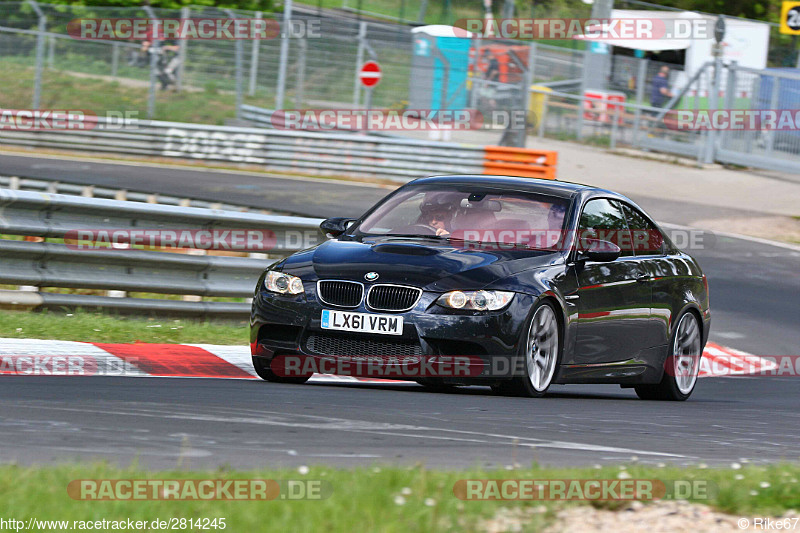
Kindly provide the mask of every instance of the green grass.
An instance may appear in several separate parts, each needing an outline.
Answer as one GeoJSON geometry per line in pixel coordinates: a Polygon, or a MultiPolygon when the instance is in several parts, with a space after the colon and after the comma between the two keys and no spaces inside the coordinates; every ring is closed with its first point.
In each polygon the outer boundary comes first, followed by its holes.
{"type": "MultiPolygon", "coordinates": [[[[225,518],[227,531],[321,531],[477,531],[482,529],[482,521],[493,516],[502,508],[532,509],[544,506],[544,512],[525,514],[524,530],[537,531],[553,519],[554,510],[565,505],[580,505],[585,503],[522,501],[462,501],[454,496],[453,485],[460,479],[618,479],[622,467],[632,479],[705,481],[712,487],[710,499],[697,497],[693,500],[732,514],[743,515],[778,516],[787,510],[800,508],[800,466],[793,464],[739,469],[662,468],[638,466],[593,468],[545,468],[534,466],[526,469],[485,471],[477,469],[447,471],[429,470],[420,465],[406,468],[374,466],[346,470],[312,465],[303,469],[266,469],[243,471],[223,469],[211,471],[186,470],[185,458],[183,464],[170,471],[153,472],[134,466],[122,469],[103,464],[54,466],[29,468],[10,465],[0,467],[0,498],[6,511],[4,518],[55,520],[145,520],[177,518],[225,518]],[[266,502],[230,501],[78,501],[67,496],[69,481],[81,479],[184,479],[244,479],[309,480],[322,481],[324,499],[290,501],[278,499],[266,502]]],[[[596,506],[613,509],[626,505],[597,502],[596,506]]]]}
{"type": "MultiPolygon", "coordinates": [[[[709,109],[709,98],[707,97],[684,96],[676,109],[683,109],[694,110],[696,105],[698,110],[705,110],[709,109]]],[[[754,103],[751,98],[736,97],[734,101],[733,109],[750,109],[754,107],[754,103]]],[[[724,109],[725,105],[723,99],[720,98],[717,104],[717,109],[724,109]]]]}
{"type": "MultiPolygon", "coordinates": [[[[84,78],[53,70],[45,70],[43,74],[42,93],[40,109],[86,110],[103,116],[108,111],[138,111],[140,120],[146,118],[148,91],[146,87],[130,86],[114,81],[92,78],[84,78]]],[[[157,92],[155,119],[160,120],[221,125],[227,120],[235,117],[235,94],[228,92],[222,92],[210,87],[202,92],[157,92]]],[[[13,109],[27,109],[31,107],[34,82],[34,68],[19,65],[17,61],[0,58],[0,76],[3,80],[3,88],[0,92],[0,108],[13,109]]],[[[245,97],[245,103],[270,108],[275,104],[271,97],[263,96],[245,97]]]]}
{"type": "Polygon", "coordinates": [[[18,311],[0,311],[0,337],[11,338],[30,338],[92,342],[132,343],[138,341],[152,343],[196,343],[245,345],[249,342],[247,322],[224,322],[183,319],[149,318],[133,318],[78,310],[70,313],[33,313],[18,311]]]}

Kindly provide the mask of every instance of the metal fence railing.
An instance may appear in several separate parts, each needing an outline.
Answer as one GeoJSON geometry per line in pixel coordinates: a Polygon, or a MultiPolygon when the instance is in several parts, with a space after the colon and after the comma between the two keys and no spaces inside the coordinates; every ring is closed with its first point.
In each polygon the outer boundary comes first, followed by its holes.
{"type": "MultiPolygon", "coordinates": [[[[27,286],[40,289],[48,287],[237,298],[252,297],[255,281],[270,262],[267,257],[281,257],[305,247],[313,240],[321,241],[325,238],[319,231],[319,219],[163,205],[4,189],[0,189],[0,265],[0,284],[27,286]],[[191,246],[177,242],[172,253],[136,245],[99,247],[78,245],[75,237],[81,231],[127,232],[132,230],[168,232],[225,230],[269,234],[271,247],[254,257],[246,253],[215,255],[190,253],[191,246]],[[27,236],[27,240],[11,239],[10,236],[27,236]],[[301,233],[305,238],[298,239],[295,235],[301,233]]],[[[42,291],[37,294],[42,306],[96,307],[125,310],[185,312],[191,314],[218,314],[245,317],[249,308],[248,302],[167,300],[151,298],[124,298],[90,294],[68,294],[42,291]]],[[[16,298],[12,291],[2,291],[0,305],[7,304],[16,298]]]]}
{"type": "Polygon", "coordinates": [[[95,128],[68,130],[0,130],[0,143],[8,145],[90,151],[104,153],[170,157],[194,160],[225,161],[257,165],[266,170],[301,174],[359,176],[389,179],[401,182],[432,174],[483,173],[484,146],[336,133],[322,133],[230,127],[151,121],[145,121],[133,126],[109,127],[109,122],[99,118],[95,128]]]}
{"type": "Polygon", "coordinates": [[[677,94],[663,107],[648,106],[640,90],[633,99],[582,95],[555,90],[550,87],[530,89],[537,103],[531,110],[536,123],[534,130],[538,136],[567,140],[576,140],[613,148],[625,147],[672,154],[695,160],[700,164],[717,162],[800,174],[800,121],[796,112],[800,105],[800,71],[793,69],[775,69],[759,70],[741,67],[735,63],[715,65],[711,62],[704,65],[685,86],[672,89],[677,94]],[[766,120],[771,113],[775,115],[772,125],[766,120]],[[744,112],[736,122],[736,111],[744,112]]]}

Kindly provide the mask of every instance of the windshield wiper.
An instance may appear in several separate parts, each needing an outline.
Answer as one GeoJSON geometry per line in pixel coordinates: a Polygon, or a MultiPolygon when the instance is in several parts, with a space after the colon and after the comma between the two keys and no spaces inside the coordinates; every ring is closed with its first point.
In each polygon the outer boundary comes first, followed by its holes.
{"type": "Polygon", "coordinates": [[[432,235],[410,234],[385,234],[380,236],[376,235],[370,237],[383,237],[406,238],[430,239],[437,240],[448,240],[447,236],[431,234],[432,235]]]}
{"type": "Polygon", "coordinates": [[[494,241],[482,241],[468,240],[456,237],[445,237],[450,242],[469,243],[470,245],[494,247],[502,249],[516,249],[535,250],[539,251],[544,250],[551,250],[551,248],[534,247],[523,243],[502,243],[494,241]]]}

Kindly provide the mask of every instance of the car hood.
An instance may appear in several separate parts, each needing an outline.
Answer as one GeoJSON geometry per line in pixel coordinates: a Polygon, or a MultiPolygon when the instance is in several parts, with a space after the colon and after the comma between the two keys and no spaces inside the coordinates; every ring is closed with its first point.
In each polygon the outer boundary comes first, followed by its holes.
{"type": "Polygon", "coordinates": [[[317,279],[334,279],[364,281],[367,272],[376,272],[379,276],[376,282],[407,284],[435,291],[479,289],[524,270],[551,264],[560,259],[560,254],[550,251],[511,249],[479,250],[432,239],[408,239],[396,238],[371,238],[363,242],[344,240],[329,240],[311,249],[290,256],[283,265],[284,271],[308,280],[317,279]]]}

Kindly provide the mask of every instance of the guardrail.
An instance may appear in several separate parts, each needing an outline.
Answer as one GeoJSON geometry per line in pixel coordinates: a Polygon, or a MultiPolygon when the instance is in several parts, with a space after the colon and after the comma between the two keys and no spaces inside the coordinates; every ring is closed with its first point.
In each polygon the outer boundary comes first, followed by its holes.
{"type": "Polygon", "coordinates": [[[526,177],[556,180],[557,152],[552,151],[496,146],[485,146],[485,153],[484,174],[491,175],[512,175],[526,177]]]}
{"type": "Polygon", "coordinates": [[[261,165],[267,171],[320,175],[354,176],[387,179],[403,182],[433,174],[482,174],[485,151],[482,146],[411,139],[387,138],[347,133],[318,133],[152,121],[142,121],[137,124],[119,125],[101,118],[86,121],[87,129],[59,130],[18,130],[0,129],[0,144],[132,155],[138,155],[261,165]]]}
{"type": "MultiPolygon", "coordinates": [[[[246,104],[240,105],[240,117],[255,126],[270,129],[287,129],[287,123],[286,112],[282,110],[278,110],[263,108],[246,104]]],[[[342,133],[363,134],[363,130],[354,129],[341,126],[337,126],[328,131],[332,131],[336,133],[342,133]]],[[[369,136],[392,138],[403,138],[402,136],[378,131],[369,131],[369,136]]]]}
{"type": "MultiPolygon", "coordinates": [[[[252,296],[255,280],[270,262],[264,253],[277,258],[306,247],[308,239],[284,239],[289,232],[301,232],[320,240],[324,238],[318,228],[321,219],[305,218],[176,206],[0,189],[0,234],[49,238],[65,238],[82,229],[114,231],[141,230],[256,230],[274,235],[274,245],[258,257],[215,255],[194,255],[137,249],[87,249],[63,243],[0,240],[0,283],[38,287],[77,288],[169,294],[246,298],[252,296]]],[[[17,291],[1,291],[0,304],[11,305],[56,307],[65,306],[95,307],[123,310],[178,312],[184,314],[236,316],[243,319],[249,310],[249,303],[231,302],[202,302],[47,293],[29,294],[17,291]]]]}
{"type": "MultiPolygon", "coordinates": [[[[250,208],[228,204],[175,196],[124,189],[103,187],[92,185],[85,185],[20,176],[10,176],[0,175],[0,189],[6,189],[74,195],[92,198],[100,198],[156,204],[213,209],[219,209],[229,211],[253,211],[250,208]]],[[[267,210],[260,210],[264,214],[285,214],[267,210]]]]}

